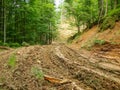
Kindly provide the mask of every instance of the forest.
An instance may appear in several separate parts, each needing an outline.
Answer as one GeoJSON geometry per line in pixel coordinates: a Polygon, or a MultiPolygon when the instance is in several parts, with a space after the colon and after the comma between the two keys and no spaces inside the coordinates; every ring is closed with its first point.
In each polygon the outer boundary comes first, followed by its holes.
{"type": "Polygon", "coordinates": [[[0,43],[6,45],[10,45],[10,43],[12,47],[12,44],[18,46],[25,43],[34,44],[51,44],[55,37],[57,37],[57,27],[60,22],[60,12],[70,21],[72,21],[73,25],[75,25],[78,29],[78,33],[80,33],[80,26],[84,25],[88,29],[94,26],[94,25],[98,25],[100,27],[99,31],[102,31],[108,28],[113,28],[115,24],[115,22],[119,20],[120,18],[120,1],[118,0],[65,0],[61,6],[60,8],[61,10],[60,11],[56,11],[55,5],[55,1],[53,0],[18,0],[1,0],[0,3],[0,43]]]}
{"type": "Polygon", "coordinates": [[[54,1],[52,0],[1,0],[0,3],[0,23],[0,38],[1,42],[4,42],[4,44],[11,43],[21,44],[24,42],[26,42],[32,44],[38,43],[43,44],[50,44],[52,40],[53,37],[55,37],[56,27],[56,19],[55,15],[56,15],[54,4],[54,1]]]}

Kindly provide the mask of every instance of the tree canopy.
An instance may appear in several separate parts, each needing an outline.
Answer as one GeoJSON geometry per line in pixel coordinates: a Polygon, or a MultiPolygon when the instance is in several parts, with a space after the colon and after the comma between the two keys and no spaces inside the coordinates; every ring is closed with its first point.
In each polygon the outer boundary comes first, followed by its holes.
{"type": "Polygon", "coordinates": [[[0,10],[1,14],[0,19],[0,41],[4,42],[5,43],[17,42],[21,44],[21,43],[26,42],[33,44],[36,43],[46,44],[50,44],[55,36],[56,30],[56,14],[54,4],[54,0],[3,0],[1,1],[0,2],[0,10]]]}
{"type": "MultiPolygon", "coordinates": [[[[67,9],[67,15],[68,13],[69,17],[73,17],[75,25],[78,27],[78,33],[80,33],[80,27],[81,25],[85,25],[88,27],[86,28],[91,28],[92,26],[96,24],[100,24],[100,26],[102,30],[103,26],[101,24],[104,23],[105,23],[106,18],[111,17],[110,14],[111,13],[116,16],[119,17],[120,14],[117,11],[119,11],[120,7],[120,1],[118,0],[65,0],[65,6],[64,4],[66,11],[67,9]],[[118,13],[117,15],[114,14],[118,13]]],[[[117,20],[114,18],[112,18],[112,20],[117,20]]],[[[120,19],[120,18],[117,18],[119,19],[120,19]]]]}

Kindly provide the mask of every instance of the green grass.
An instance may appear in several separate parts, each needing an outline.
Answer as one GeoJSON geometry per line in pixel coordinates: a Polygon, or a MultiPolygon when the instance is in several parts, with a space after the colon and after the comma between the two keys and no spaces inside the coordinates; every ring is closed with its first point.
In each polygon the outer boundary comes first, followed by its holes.
{"type": "Polygon", "coordinates": [[[94,46],[95,44],[102,45],[103,45],[107,42],[104,40],[103,40],[98,39],[94,40],[94,46]]]}
{"type": "Polygon", "coordinates": [[[31,69],[31,73],[38,79],[42,79],[40,80],[44,79],[44,74],[41,69],[40,69],[36,67],[32,67],[31,69]]]}
{"type": "Polygon", "coordinates": [[[9,66],[12,68],[14,68],[16,64],[16,56],[17,55],[13,54],[9,57],[8,63],[8,67],[9,66]]]}
{"type": "Polygon", "coordinates": [[[83,45],[82,44],[82,48],[87,49],[85,50],[91,51],[93,46],[96,45],[103,45],[107,42],[105,40],[97,39],[96,37],[92,39],[91,39],[88,41],[83,45]]]}

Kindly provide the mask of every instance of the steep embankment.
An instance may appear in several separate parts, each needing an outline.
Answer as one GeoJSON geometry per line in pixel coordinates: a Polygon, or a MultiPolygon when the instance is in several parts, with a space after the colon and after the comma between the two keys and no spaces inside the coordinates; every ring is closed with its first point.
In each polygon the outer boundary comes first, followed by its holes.
{"type": "Polygon", "coordinates": [[[98,32],[98,28],[99,27],[95,26],[89,30],[85,32],[81,35],[79,39],[73,41],[74,46],[75,44],[74,48],[78,48],[86,46],[89,46],[93,44],[95,40],[103,40],[111,43],[112,44],[119,44],[120,42],[120,21],[118,22],[116,22],[116,24],[114,28],[113,29],[109,29],[102,32],[98,32]]]}

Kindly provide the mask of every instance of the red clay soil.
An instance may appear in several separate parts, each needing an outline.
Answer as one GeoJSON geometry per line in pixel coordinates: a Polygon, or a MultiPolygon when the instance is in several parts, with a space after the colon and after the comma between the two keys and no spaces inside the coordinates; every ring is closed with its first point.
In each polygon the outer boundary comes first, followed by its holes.
{"type": "Polygon", "coordinates": [[[81,35],[79,39],[73,41],[72,46],[74,48],[78,49],[86,45],[87,44],[91,43],[90,42],[95,40],[96,39],[100,40],[104,40],[108,42],[111,42],[113,44],[118,44],[116,43],[120,44],[120,21],[118,22],[116,22],[116,24],[114,28],[112,29],[108,29],[102,32],[98,32],[98,29],[100,29],[96,26],[95,26],[81,35]]]}

